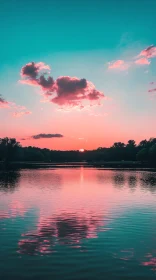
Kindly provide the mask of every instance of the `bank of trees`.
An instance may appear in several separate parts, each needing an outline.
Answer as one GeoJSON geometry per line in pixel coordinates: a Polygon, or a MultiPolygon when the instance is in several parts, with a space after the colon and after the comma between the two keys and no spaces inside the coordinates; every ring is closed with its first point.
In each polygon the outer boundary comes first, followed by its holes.
{"type": "Polygon", "coordinates": [[[42,149],[35,147],[22,147],[15,139],[11,138],[4,138],[0,140],[0,160],[8,162],[11,161],[32,161],[55,162],[66,162],[66,161],[70,162],[81,161],[136,161],[147,162],[153,165],[156,165],[156,138],[151,138],[148,140],[143,140],[137,145],[134,140],[129,140],[127,144],[120,142],[116,142],[109,148],[105,148],[101,147],[96,150],[89,151],[85,151],[83,154],[78,151],[59,151],[46,149],[42,149]]]}

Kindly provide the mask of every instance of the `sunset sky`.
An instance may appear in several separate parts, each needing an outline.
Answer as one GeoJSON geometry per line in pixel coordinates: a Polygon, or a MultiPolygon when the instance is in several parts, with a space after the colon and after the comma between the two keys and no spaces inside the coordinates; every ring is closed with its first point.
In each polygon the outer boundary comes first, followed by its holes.
{"type": "Polygon", "coordinates": [[[69,0],[26,0],[0,0],[0,33],[1,37],[0,54],[0,137],[14,137],[24,146],[34,146],[60,150],[79,149],[94,149],[100,147],[107,147],[118,141],[126,142],[130,139],[134,139],[137,143],[146,138],[155,137],[156,105],[156,39],[155,35],[156,25],[155,15],[156,7],[156,0],[129,1],[119,0],[100,1],[84,0],[75,1],[69,0]]]}

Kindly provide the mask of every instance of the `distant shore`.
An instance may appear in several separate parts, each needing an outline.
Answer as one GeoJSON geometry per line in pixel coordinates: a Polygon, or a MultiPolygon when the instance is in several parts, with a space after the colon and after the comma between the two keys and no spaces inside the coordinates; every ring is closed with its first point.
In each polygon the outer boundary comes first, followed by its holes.
{"type": "Polygon", "coordinates": [[[42,168],[73,168],[84,167],[88,168],[90,167],[112,169],[149,169],[156,170],[154,167],[145,162],[144,163],[137,161],[109,161],[89,162],[84,161],[80,162],[36,162],[30,161],[32,162],[23,161],[21,162],[17,161],[15,162],[10,162],[7,164],[7,168],[4,163],[5,162],[0,162],[0,170],[7,169],[25,169],[29,168],[33,169],[42,168]]]}

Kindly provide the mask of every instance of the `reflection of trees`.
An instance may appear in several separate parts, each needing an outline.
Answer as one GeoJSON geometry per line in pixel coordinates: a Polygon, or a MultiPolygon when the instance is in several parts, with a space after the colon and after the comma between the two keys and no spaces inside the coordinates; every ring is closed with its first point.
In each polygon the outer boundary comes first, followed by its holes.
{"type": "Polygon", "coordinates": [[[150,173],[146,174],[147,173],[143,174],[142,178],[141,179],[141,187],[144,189],[146,189],[152,192],[155,192],[156,190],[156,174],[153,173],[149,174],[150,173]]]}
{"type": "Polygon", "coordinates": [[[134,176],[135,175],[130,175],[128,178],[128,185],[130,189],[131,187],[131,190],[135,189],[137,185],[137,176],[136,175],[134,176]]]}
{"type": "Polygon", "coordinates": [[[96,237],[96,233],[99,227],[102,225],[100,217],[92,217],[88,218],[78,217],[75,215],[70,215],[64,214],[66,215],[51,217],[46,219],[39,223],[38,227],[36,232],[28,233],[23,236],[27,238],[19,241],[19,253],[29,254],[46,253],[52,252],[53,248],[57,243],[63,245],[74,246],[81,246],[82,239],[91,238],[96,237]]]}
{"type": "Polygon", "coordinates": [[[99,183],[103,185],[104,184],[108,182],[111,178],[112,176],[112,174],[106,172],[106,170],[103,172],[101,169],[99,173],[97,173],[96,177],[99,183]]]}
{"type": "Polygon", "coordinates": [[[8,172],[0,172],[0,191],[9,192],[13,192],[18,185],[18,182],[20,177],[20,173],[15,171],[12,171],[8,172]]]}
{"type": "Polygon", "coordinates": [[[54,189],[54,188],[58,189],[62,187],[62,175],[58,173],[57,173],[53,170],[38,170],[38,169],[34,171],[32,170],[25,171],[24,174],[25,176],[23,177],[22,175],[21,179],[21,183],[26,184],[27,184],[27,181],[29,186],[30,186],[34,185],[35,187],[42,188],[54,189]]]}
{"type": "Polygon", "coordinates": [[[116,187],[121,188],[128,185],[128,187],[132,190],[136,188],[137,184],[137,174],[133,173],[128,174],[123,172],[122,170],[119,174],[119,172],[113,173],[108,172],[110,173],[102,172],[104,173],[100,172],[101,173],[97,174],[97,179],[99,183],[103,184],[108,182],[112,180],[113,177],[113,183],[115,186],[116,187]]]}
{"type": "Polygon", "coordinates": [[[113,181],[116,187],[120,188],[124,187],[125,183],[125,178],[124,174],[120,173],[117,174],[113,176],[113,181]]]}
{"type": "Polygon", "coordinates": [[[137,183],[138,183],[138,187],[140,187],[145,190],[147,190],[151,192],[156,192],[156,173],[150,173],[145,171],[145,172],[142,173],[138,175],[138,174],[134,172],[122,174],[124,173],[117,173],[113,176],[112,176],[115,187],[121,188],[125,186],[127,186],[132,190],[133,190],[137,187],[137,183]]]}

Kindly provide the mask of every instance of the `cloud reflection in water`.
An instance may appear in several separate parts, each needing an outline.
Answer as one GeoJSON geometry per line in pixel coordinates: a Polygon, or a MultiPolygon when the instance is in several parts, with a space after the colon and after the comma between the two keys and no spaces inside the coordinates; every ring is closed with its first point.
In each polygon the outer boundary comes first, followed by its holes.
{"type": "Polygon", "coordinates": [[[96,238],[97,236],[97,232],[104,224],[101,216],[97,217],[93,215],[82,216],[78,216],[75,214],[68,214],[66,213],[61,215],[52,217],[45,219],[41,219],[37,227],[37,230],[33,232],[29,232],[23,235],[23,239],[19,240],[19,252],[23,254],[30,254],[34,255],[40,253],[45,253],[43,254],[51,253],[56,245],[65,245],[76,248],[81,248],[82,242],[83,239],[96,238]]]}

